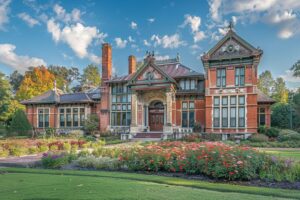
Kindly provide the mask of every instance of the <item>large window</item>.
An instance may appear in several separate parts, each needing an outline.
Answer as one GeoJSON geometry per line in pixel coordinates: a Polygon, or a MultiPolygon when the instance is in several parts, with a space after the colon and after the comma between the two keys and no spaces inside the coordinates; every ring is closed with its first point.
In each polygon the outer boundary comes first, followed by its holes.
{"type": "Polygon", "coordinates": [[[236,67],[235,70],[235,85],[238,86],[244,86],[245,82],[245,68],[243,67],[236,67]]]}
{"type": "Polygon", "coordinates": [[[260,126],[264,126],[266,123],[266,113],[265,108],[259,108],[258,111],[258,125],[260,126]]]}
{"type": "Polygon", "coordinates": [[[85,108],[79,107],[67,107],[65,108],[59,108],[59,121],[60,127],[64,128],[67,127],[81,127],[84,125],[85,115],[85,108]]]}
{"type": "Polygon", "coordinates": [[[195,106],[193,101],[183,101],[182,104],[182,127],[186,127],[186,128],[188,127],[193,128],[194,126],[195,118],[195,114],[194,110],[195,106]]]}
{"type": "Polygon", "coordinates": [[[41,128],[45,128],[49,127],[49,110],[51,109],[47,108],[38,108],[38,127],[41,128]]]}
{"type": "Polygon", "coordinates": [[[220,69],[217,69],[217,87],[226,87],[226,69],[224,68],[220,69]]]}
{"type": "Polygon", "coordinates": [[[196,87],[197,83],[196,80],[192,79],[181,79],[179,83],[182,90],[194,90],[198,87],[196,87]]]}
{"type": "Polygon", "coordinates": [[[112,90],[111,89],[112,94],[111,99],[112,97],[111,112],[111,126],[130,126],[131,122],[131,91],[130,87],[127,87],[126,84],[115,84],[111,86],[112,90]]]}
{"type": "Polygon", "coordinates": [[[233,128],[238,126],[239,127],[245,127],[245,96],[221,96],[223,97],[216,96],[213,100],[213,127],[220,127],[226,128],[230,127],[233,128]]]}

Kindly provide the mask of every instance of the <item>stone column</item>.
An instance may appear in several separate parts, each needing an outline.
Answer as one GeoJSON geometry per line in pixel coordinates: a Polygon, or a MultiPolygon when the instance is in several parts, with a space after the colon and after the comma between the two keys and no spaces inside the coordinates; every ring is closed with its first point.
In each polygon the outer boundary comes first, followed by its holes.
{"type": "Polygon", "coordinates": [[[166,120],[167,124],[170,123],[168,124],[172,124],[172,92],[167,92],[166,95],[166,111],[167,115],[166,116],[166,120]]]}
{"type": "Polygon", "coordinates": [[[167,104],[164,104],[164,126],[166,126],[167,122],[167,104]]]}
{"type": "Polygon", "coordinates": [[[133,134],[137,133],[138,129],[137,128],[137,96],[136,92],[135,92],[131,94],[131,121],[130,132],[133,134]]]}

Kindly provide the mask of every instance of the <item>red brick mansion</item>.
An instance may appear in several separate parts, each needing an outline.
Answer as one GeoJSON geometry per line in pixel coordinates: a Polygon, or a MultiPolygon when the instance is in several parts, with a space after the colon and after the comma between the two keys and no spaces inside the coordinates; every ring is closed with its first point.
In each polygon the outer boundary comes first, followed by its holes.
{"type": "Polygon", "coordinates": [[[60,130],[75,129],[80,129],[88,115],[92,113],[99,115],[99,126],[101,131],[111,130],[123,128],[128,130],[131,137],[141,133],[148,134],[160,133],[166,138],[176,132],[192,132],[194,127],[200,127],[204,133],[214,133],[226,135],[231,134],[239,134],[248,135],[256,132],[259,125],[270,126],[270,106],[274,101],[260,92],[257,88],[257,76],[258,66],[263,52],[248,43],[230,29],[226,35],[215,46],[202,56],[202,60],[205,74],[194,71],[180,62],[179,58],[164,60],[156,60],[153,54],[148,53],[141,66],[137,69],[136,59],[133,55],[128,57],[128,75],[120,77],[112,77],[112,48],[108,43],[102,45],[102,83],[99,88],[82,93],[72,93],[66,94],[54,89],[24,102],[28,119],[37,130],[52,127],[60,130]]]}

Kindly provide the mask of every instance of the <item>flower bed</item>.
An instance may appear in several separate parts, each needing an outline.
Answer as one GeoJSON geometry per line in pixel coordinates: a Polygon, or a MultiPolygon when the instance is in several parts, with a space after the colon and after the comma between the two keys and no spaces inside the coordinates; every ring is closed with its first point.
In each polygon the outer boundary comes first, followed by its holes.
{"type": "MultiPolygon", "coordinates": [[[[216,142],[189,143],[183,142],[162,142],[148,145],[142,148],[133,148],[120,151],[119,155],[119,159],[129,170],[140,171],[152,171],[156,172],[160,171],[175,172],[181,172],[189,174],[200,174],[219,179],[238,180],[248,180],[260,177],[265,178],[271,178],[268,176],[275,171],[284,172],[289,172],[291,166],[285,165],[285,163],[273,160],[271,156],[259,152],[254,149],[246,147],[231,146],[216,142]]],[[[293,175],[289,174],[293,180],[300,179],[300,171],[296,171],[293,175]]]]}

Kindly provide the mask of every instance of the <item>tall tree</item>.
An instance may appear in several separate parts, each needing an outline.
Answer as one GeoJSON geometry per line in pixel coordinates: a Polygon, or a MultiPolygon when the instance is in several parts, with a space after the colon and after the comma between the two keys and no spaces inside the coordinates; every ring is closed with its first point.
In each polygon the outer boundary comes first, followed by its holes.
{"type": "Polygon", "coordinates": [[[48,69],[51,73],[55,75],[55,79],[57,83],[57,87],[63,90],[71,91],[70,90],[70,85],[74,80],[78,80],[79,82],[79,78],[80,74],[78,68],[73,67],[69,68],[67,68],[63,66],[58,66],[50,65],[48,68],[48,69]]]}
{"type": "Polygon", "coordinates": [[[258,84],[258,88],[265,94],[269,96],[271,96],[272,93],[274,88],[275,82],[270,71],[267,70],[263,72],[259,75],[258,84]]]}
{"type": "Polygon", "coordinates": [[[286,89],[285,80],[284,82],[283,78],[279,77],[280,78],[277,78],[274,85],[274,89],[272,97],[273,98],[278,102],[283,103],[288,103],[288,98],[289,92],[287,88],[286,89]]]}
{"type": "Polygon", "coordinates": [[[300,60],[298,60],[291,68],[291,69],[293,72],[293,76],[298,77],[300,77],[300,60]]]}
{"type": "Polygon", "coordinates": [[[12,118],[11,125],[10,123],[10,128],[9,128],[11,133],[17,133],[19,135],[28,135],[32,129],[32,128],[26,116],[26,115],[23,110],[17,110],[14,114],[12,118]]]}
{"type": "Polygon", "coordinates": [[[11,86],[8,79],[4,74],[0,72],[0,122],[6,122],[10,116],[9,112],[9,108],[10,102],[12,98],[11,86]]]}
{"type": "Polygon", "coordinates": [[[98,86],[100,85],[101,81],[101,79],[99,69],[96,65],[90,64],[83,70],[83,74],[81,80],[81,85],[98,86]]]}
{"type": "Polygon", "coordinates": [[[16,92],[20,86],[21,83],[24,77],[22,74],[21,74],[16,70],[10,75],[9,80],[9,81],[12,87],[14,92],[16,92]]]}
{"type": "Polygon", "coordinates": [[[39,66],[41,67],[35,67],[25,73],[25,75],[20,87],[16,94],[17,99],[22,100],[26,100],[43,93],[51,89],[53,89],[54,85],[55,76],[50,72],[49,72],[47,68],[43,66],[39,66]]]}

